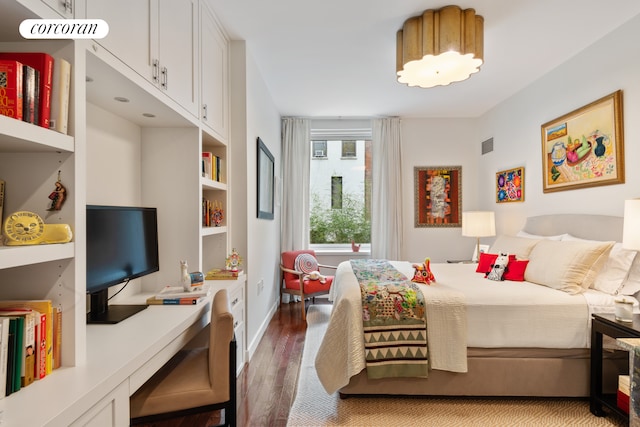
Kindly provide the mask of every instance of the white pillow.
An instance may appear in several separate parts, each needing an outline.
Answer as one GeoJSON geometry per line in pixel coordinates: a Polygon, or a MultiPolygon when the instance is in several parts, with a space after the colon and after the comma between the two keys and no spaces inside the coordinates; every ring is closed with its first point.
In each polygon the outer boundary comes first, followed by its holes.
{"type": "Polygon", "coordinates": [[[531,234],[525,231],[521,230],[516,235],[516,237],[521,237],[525,238],[542,240],[543,239],[559,241],[563,239],[565,236],[569,236],[568,234],[564,234],[549,236],[547,236],[531,234]]]}
{"type": "Polygon", "coordinates": [[[606,262],[614,242],[600,242],[594,243],[586,242],[541,240],[533,248],[529,256],[529,263],[525,272],[525,280],[573,294],[581,293],[591,286],[602,267],[606,262]]]}
{"type": "Polygon", "coordinates": [[[527,259],[533,247],[542,240],[512,236],[500,235],[490,248],[489,253],[496,254],[502,253],[515,254],[517,259],[527,259]]]}
{"type": "MultiPolygon", "coordinates": [[[[628,277],[637,252],[623,248],[621,243],[615,243],[611,251],[605,264],[594,281],[592,288],[612,295],[616,295],[621,292],[628,277]]],[[[598,241],[583,239],[568,234],[562,241],[579,241],[584,242],[597,243],[598,241]]],[[[635,291],[640,290],[640,282],[638,287],[635,291]]],[[[630,295],[636,292],[632,292],[630,295]]]]}
{"type": "Polygon", "coordinates": [[[620,291],[619,290],[619,294],[626,295],[633,295],[640,291],[640,256],[636,255],[634,260],[629,271],[629,274],[620,291]]]}

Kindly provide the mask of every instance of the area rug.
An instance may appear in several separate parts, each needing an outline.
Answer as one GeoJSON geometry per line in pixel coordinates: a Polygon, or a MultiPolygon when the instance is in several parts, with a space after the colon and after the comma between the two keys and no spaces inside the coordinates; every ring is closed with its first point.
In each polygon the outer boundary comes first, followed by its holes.
{"type": "Polygon", "coordinates": [[[342,400],[337,393],[328,396],[320,383],[315,370],[314,361],[330,316],[332,305],[310,305],[307,316],[308,325],[299,376],[296,396],[290,412],[287,425],[291,427],[344,426],[457,426],[463,427],[481,426],[625,426],[625,421],[612,417],[596,418],[590,413],[588,401],[566,399],[494,399],[444,398],[352,397],[342,400]]]}

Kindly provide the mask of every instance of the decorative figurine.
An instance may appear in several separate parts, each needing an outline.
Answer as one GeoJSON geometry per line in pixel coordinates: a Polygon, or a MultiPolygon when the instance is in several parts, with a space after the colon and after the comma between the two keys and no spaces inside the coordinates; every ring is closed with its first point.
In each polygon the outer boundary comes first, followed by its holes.
{"type": "Polygon", "coordinates": [[[238,267],[240,266],[242,262],[242,258],[240,256],[237,252],[235,248],[233,248],[231,253],[226,259],[226,268],[232,271],[238,271],[238,267]]]}
{"type": "Polygon", "coordinates": [[[415,263],[411,266],[415,269],[414,276],[411,281],[418,283],[423,283],[429,285],[433,282],[435,282],[435,278],[433,274],[430,269],[430,258],[426,257],[423,264],[419,264],[415,263]]]}
{"type": "Polygon", "coordinates": [[[218,227],[221,225],[224,218],[224,211],[223,211],[221,203],[217,201],[214,202],[214,207],[211,213],[211,222],[214,226],[218,227]]]}
{"type": "Polygon", "coordinates": [[[55,188],[48,197],[51,200],[49,208],[47,210],[49,211],[60,210],[65,200],[66,196],[66,188],[62,185],[60,177],[61,173],[62,172],[58,171],[58,178],[55,184],[55,188]]]}

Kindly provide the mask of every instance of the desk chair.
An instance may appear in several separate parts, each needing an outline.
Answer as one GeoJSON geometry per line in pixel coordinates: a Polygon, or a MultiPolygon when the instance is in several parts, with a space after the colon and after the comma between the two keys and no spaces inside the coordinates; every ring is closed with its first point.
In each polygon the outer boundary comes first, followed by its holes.
{"type": "Polygon", "coordinates": [[[209,343],[208,347],[204,347],[180,351],[137,391],[130,397],[130,416],[132,425],[220,409],[224,410],[224,426],[236,426],[236,346],[233,327],[233,317],[229,310],[229,303],[226,289],[215,293],[212,304],[209,343]]]}

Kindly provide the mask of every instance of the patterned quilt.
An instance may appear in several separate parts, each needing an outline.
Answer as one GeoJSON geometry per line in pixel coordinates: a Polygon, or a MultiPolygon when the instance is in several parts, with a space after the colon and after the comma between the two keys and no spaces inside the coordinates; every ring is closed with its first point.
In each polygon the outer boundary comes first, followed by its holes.
{"type": "Polygon", "coordinates": [[[367,373],[370,378],[399,377],[427,377],[429,369],[425,305],[423,295],[418,286],[397,270],[387,260],[364,260],[351,260],[352,269],[360,285],[362,300],[362,315],[367,373]]]}

